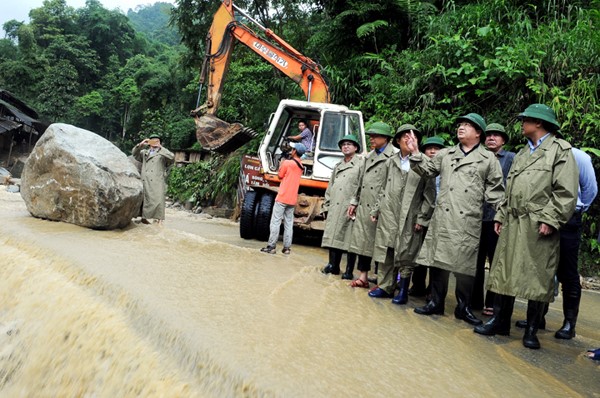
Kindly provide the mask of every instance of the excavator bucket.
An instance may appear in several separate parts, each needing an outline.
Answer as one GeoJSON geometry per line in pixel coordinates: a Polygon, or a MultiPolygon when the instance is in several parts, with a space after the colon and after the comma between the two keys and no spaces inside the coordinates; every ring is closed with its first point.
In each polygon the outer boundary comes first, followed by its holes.
{"type": "Polygon", "coordinates": [[[222,154],[226,154],[231,152],[242,146],[258,135],[255,131],[246,127],[239,123],[234,123],[230,124],[225,122],[213,115],[208,114],[200,116],[195,115],[196,133],[196,137],[202,148],[222,154]]]}

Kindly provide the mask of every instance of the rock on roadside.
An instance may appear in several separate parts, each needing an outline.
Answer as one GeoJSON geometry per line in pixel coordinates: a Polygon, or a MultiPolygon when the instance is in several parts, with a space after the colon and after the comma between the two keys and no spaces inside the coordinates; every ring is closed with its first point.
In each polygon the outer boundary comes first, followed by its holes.
{"type": "Polygon", "coordinates": [[[94,229],[112,229],[125,227],[138,215],[143,199],[142,184],[139,173],[124,153],[107,140],[92,132],[70,125],[69,124],[51,124],[37,143],[26,162],[21,179],[21,194],[30,213],[36,217],[58,221],[62,221],[94,229]]]}

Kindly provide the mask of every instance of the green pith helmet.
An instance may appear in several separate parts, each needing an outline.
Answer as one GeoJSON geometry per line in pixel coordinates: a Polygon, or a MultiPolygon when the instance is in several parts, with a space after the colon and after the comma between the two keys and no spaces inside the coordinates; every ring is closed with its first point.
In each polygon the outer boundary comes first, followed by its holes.
{"type": "Polygon", "coordinates": [[[398,145],[397,140],[402,134],[411,130],[413,131],[417,139],[417,143],[421,141],[422,134],[421,133],[414,125],[410,124],[403,124],[398,128],[394,137],[392,141],[392,145],[397,148],[399,148],[399,143],[398,145]]]}
{"type": "Polygon", "coordinates": [[[555,131],[560,129],[560,126],[557,120],[555,112],[551,108],[546,105],[542,104],[532,104],[526,108],[524,112],[521,113],[517,116],[519,120],[521,120],[526,117],[538,119],[549,123],[555,127],[555,131]]]}
{"type": "Polygon", "coordinates": [[[473,123],[483,132],[485,132],[487,126],[484,118],[480,115],[476,113],[470,113],[468,114],[457,118],[457,122],[464,120],[473,123]]]}
{"type": "Polygon", "coordinates": [[[506,144],[508,143],[510,138],[509,138],[508,134],[507,134],[504,126],[498,123],[490,123],[487,127],[485,131],[486,135],[489,133],[493,132],[497,133],[503,137],[504,139],[504,143],[506,144]]]}
{"type": "Polygon", "coordinates": [[[374,134],[375,135],[379,135],[391,138],[393,137],[391,127],[387,124],[383,122],[374,122],[367,128],[366,133],[368,135],[374,134]]]}
{"type": "Polygon", "coordinates": [[[357,137],[353,134],[349,134],[347,135],[346,135],[338,141],[338,145],[340,148],[341,150],[342,143],[345,141],[349,141],[357,145],[357,152],[360,152],[360,144],[357,137]]]}
{"type": "Polygon", "coordinates": [[[162,139],[161,135],[160,135],[156,133],[153,133],[147,138],[152,139],[157,139],[161,140],[162,139]]]}
{"type": "Polygon", "coordinates": [[[430,146],[438,146],[440,149],[445,147],[445,144],[444,139],[438,136],[434,136],[432,137],[428,137],[422,145],[422,151],[425,151],[426,148],[430,146]]]}

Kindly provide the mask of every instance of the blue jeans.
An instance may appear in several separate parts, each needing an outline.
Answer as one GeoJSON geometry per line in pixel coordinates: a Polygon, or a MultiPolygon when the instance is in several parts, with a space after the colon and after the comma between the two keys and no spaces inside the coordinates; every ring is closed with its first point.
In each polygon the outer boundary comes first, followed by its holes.
{"type": "Polygon", "coordinates": [[[276,201],[274,205],[270,223],[270,233],[268,243],[269,246],[275,247],[279,236],[280,226],[283,218],[284,227],[283,242],[285,248],[291,247],[293,234],[293,230],[294,210],[295,206],[291,205],[287,205],[276,201]]]}

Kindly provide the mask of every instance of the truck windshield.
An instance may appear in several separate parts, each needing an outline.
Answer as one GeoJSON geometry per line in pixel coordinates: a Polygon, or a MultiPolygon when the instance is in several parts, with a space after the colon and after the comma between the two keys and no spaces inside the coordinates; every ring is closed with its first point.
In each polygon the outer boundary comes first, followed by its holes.
{"type": "Polygon", "coordinates": [[[334,151],[339,152],[338,141],[348,134],[360,135],[360,117],[356,114],[337,113],[328,111],[329,112],[324,112],[320,133],[319,148],[322,151],[334,151]]]}

